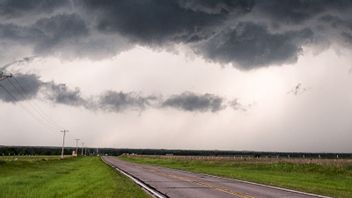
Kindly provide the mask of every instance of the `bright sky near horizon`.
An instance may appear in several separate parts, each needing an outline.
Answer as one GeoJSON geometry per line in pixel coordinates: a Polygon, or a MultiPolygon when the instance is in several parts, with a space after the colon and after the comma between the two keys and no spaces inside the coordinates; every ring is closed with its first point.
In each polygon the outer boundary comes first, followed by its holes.
{"type": "Polygon", "coordinates": [[[88,146],[131,148],[198,149],[321,152],[352,152],[351,140],[352,136],[352,14],[352,1],[302,1],[293,3],[289,1],[206,1],[189,0],[167,1],[156,0],[102,1],[87,0],[67,1],[34,0],[18,1],[0,1],[0,64],[4,73],[12,73],[14,77],[0,81],[0,145],[37,145],[60,146],[62,136],[59,130],[68,129],[67,140],[68,145],[74,145],[73,138],[80,138],[88,146]]]}

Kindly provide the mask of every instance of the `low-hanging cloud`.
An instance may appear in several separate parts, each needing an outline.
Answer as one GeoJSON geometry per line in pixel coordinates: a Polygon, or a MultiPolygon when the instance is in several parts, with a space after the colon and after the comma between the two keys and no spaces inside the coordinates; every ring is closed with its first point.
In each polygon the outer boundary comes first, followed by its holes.
{"type": "Polygon", "coordinates": [[[139,93],[131,92],[127,93],[121,92],[112,91],[108,91],[99,97],[98,106],[100,108],[109,111],[113,111],[118,112],[126,110],[126,109],[143,110],[148,106],[150,106],[151,102],[151,101],[157,99],[154,97],[144,97],[138,94],[139,93]]]}
{"type": "Polygon", "coordinates": [[[140,0],[102,1],[95,0],[61,1],[40,0],[34,1],[0,1],[0,17],[6,19],[14,19],[0,21],[0,40],[5,47],[24,46],[31,48],[34,55],[55,55],[69,57],[77,57],[102,58],[112,56],[137,44],[153,47],[162,47],[179,43],[189,46],[196,53],[208,60],[225,64],[229,63],[244,70],[295,62],[303,52],[303,47],[307,45],[313,46],[322,42],[327,43],[335,42],[351,47],[352,41],[352,30],[350,22],[352,18],[352,2],[345,0],[300,1],[280,0],[263,1],[249,0],[220,1],[178,0],[172,1],[154,0],[138,1],[140,0]]]}
{"type": "Polygon", "coordinates": [[[46,82],[48,83],[43,83],[42,86],[44,90],[45,96],[50,100],[56,103],[69,105],[76,106],[85,105],[86,101],[86,100],[81,97],[81,93],[79,89],[77,88],[73,89],[69,89],[65,84],[57,84],[53,82],[46,82]]]}
{"type": "Polygon", "coordinates": [[[183,93],[178,95],[174,95],[165,100],[162,104],[163,107],[170,107],[186,111],[192,111],[205,112],[207,111],[216,112],[224,108],[223,101],[224,99],[218,96],[211,94],[203,94],[199,95],[191,92],[185,92],[183,93]]]}
{"type": "MultiPolygon", "coordinates": [[[[216,95],[207,93],[203,94],[199,94],[191,92],[186,92],[169,96],[164,98],[158,95],[144,95],[136,92],[106,91],[99,95],[91,96],[87,98],[82,96],[80,89],[76,87],[72,89],[64,84],[59,84],[52,81],[46,82],[40,80],[39,76],[32,74],[15,74],[13,78],[6,79],[0,82],[0,100],[14,103],[27,100],[34,99],[38,97],[42,97],[54,104],[61,104],[76,107],[82,107],[91,110],[100,110],[110,112],[123,112],[128,110],[137,111],[142,111],[148,108],[160,109],[171,108],[188,112],[217,112],[228,107],[226,99],[216,95]],[[11,94],[16,97],[16,99],[12,98],[11,94]]],[[[232,104],[233,110],[242,110],[244,109],[236,108],[232,104]]],[[[238,108],[241,104],[237,102],[238,108]]]]}
{"type": "Polygon", "coordinates": [[[21,101],[28,100],[36,97],[42,85],[42,82],[40,81],[38,76],[34,74],[19,74],[14,78],[9,78],[5,80],[0,81],[0,100],[2,100],[6,102],[11,102],[15,103],[21,101]]]}

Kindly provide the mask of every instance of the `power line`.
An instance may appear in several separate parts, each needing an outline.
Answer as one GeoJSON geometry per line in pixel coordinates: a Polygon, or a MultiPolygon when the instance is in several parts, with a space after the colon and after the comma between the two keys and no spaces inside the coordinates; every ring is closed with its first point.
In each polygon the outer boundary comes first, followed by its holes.
{"type": "MultiPolygon", "coordinates": [[[[46,123],[44,122],[40,119],[37,119],[39,118],[34,115],[36,114],[34,114],[22,104],[20,103],[18,103],[23,110],[27,112],[27,113],[31,115],[31,117],[37,121],[38,122],[44,125],[43,126],[44,128],[48,127],[55,130],[57,129],[52,128],[52,126],[44,124],[46,123]]],[[[14,103],[18,102],[19,101],[7,88],[0,84],[0,86],[10,97],[14,103]]]]}
{"type": "MultiPolygon", "coordinates": [[[[45,117],[44,119],[37,111],[37,114],[33,113],[35,112],[35,109],[31,105],[29,102],[29,106],[30,106],[34,109],[32,109],[28,107],[27,108],[24,104],[18,103],[22,106],[25,106],[28,112],[33,116],[37,118],[36,119],[40,120],[40,122],[50,127],[55,130],[58,130],[56,129],[57,127],[55,126],[50,124],[45,121],[45,117]],[[31,111],[34,110],[34,112],[31,111]]],[[[20,93],[20,92],[16,86],[8,79],[7,80],[11,86],[15,89],[18,95],[22,95],[23,99],[25,99],[25,98],[24,94],[20,93]]],[[[18,98],[17,101],[19,101],[18,98]]]]}
{"type": "MultiPolygon", "coordinates": [[[[37,104],[35,101],[33,101],[33,105],[37,108],[40,113],[41,111],[41,115],[42,113],[44,117],[47,118],[48,121],[53,123],[55,125],[59,127],[59,128],[63,128],[62,126],[55,121],[43,111],[38,102],[37,104]]],[[[26,91],[24,87],[19,82],[16,77],[13,77],[13,78],[17,84],[21,89],[25,94],[26,92],[26,91]]]]}
{"type": "MultiPolygon", "coordinates": [[[[44,114],[42,110],[38,107],[40,105],[36,106],[29,101],[28,102],[29,106],[33,108],[31,109],[34,110],[37,114],[33,113],[30,108],[28,108],[21,103],[18,103],[21,108],[29,114],[31,115],[31,117],[40,123],[45,127],[47,127],[51,128],[55,130],[54,128],[59,127],[61,128],[57,123],[52,120],[48,119],[49,117],[44,114]],[[42,121],[47,121],[45,122],[42,121]]],[[[7,79],[7,80],[17,93],[17,94],[22,96],[23,100],[27,99],[26,98],[26,92],[22,85],[18,82],[16,78],[13,78],[17,84],[17,86],[13,83],[12,82],[9,78],[13,77],[12,74],[6,75],[2,72],[0,72],[0,81],[7,79]]],[[[10,100],[11,102],[11,98],[13,103],[15,103],[19,102],[15,95],[12,94],[6,87],[1,84],[0,83],[0,88],[1,88],[10,96],[10,100]]],[[[65,137],[68,130],[62,130],[63,134],[63,138],[61,156],[62,160],[64,157],[65,137]]],[[[76,152],[77,154],[78,144],[78,140],[80,139],[76,139],[76,152]]]]}
{"type": "Polygon", "coordinates": [[[13,102],[17,102],[17,98],[12,95],[11,92],[2,85],[0,83],[0,87],[5,90],[5,92],[15,101],[13,102]]]}
{"type": "MultiPolygon", "coordinates": [[[[29,106],[33,109],[32,110],[37,113],[38,118],[40,118],[44,121],[48,122],[48,124],[49,124],[53,127],[55,128],[58,126],[55,126],[50,123],[48,121],[34,106],[29,100],[28,102],[29,106]]],[[[21,92],[17,86],[12,83],[10,79],[7,79],[11,86],[14,88],[18,95],[21,95],[23,100],[27,99],[26,98],[26,95],[25,97],[24,93],[21,92]]]]}
{"type": "Polygon", "coordinates": [[[0,71],[0,81],[4,80],[8,78],[11,78],[12,76],[12,74],[4,74],[4,72],[0,71]]]}
{"type": "MultiPolygon", "coordinates": [[[[58,124],[48,116],[40,109],[39,105],[31,101],[28,101],[28,103],[37,114],[44,120],[56,128],[64,128],[58,124]]],[[[14,76],[13,78],[14,80],[17,85],[16,87],[13,83],[12,84],[9,78],[8,80],[13,87],[15,87],[16,91],[25,99],[26,97],[25,95],[26,91],[23,87],[14,76]]]]}

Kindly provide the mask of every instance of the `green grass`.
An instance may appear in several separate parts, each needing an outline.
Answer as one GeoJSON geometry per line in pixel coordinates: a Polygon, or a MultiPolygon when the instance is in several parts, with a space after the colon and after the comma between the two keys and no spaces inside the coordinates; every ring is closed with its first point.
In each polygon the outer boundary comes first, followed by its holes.
{"type": "Polygon", "coordinates": [[[330,196],[339,197],[352,197],[352,165],[351,161],[344,163],[330,161],[327,164],[325,161],[319,162],[292,160],[288,161],[276,160],[260,160],[254,159],[250,160],[246,159],[240,160],[210,160],[179,158],[168,158],[137,156],[121,156],[118,158],[128,161],[138,163],[155,165],[189,171],[203,173],[225,177],[239,179],[293,189],[330,196]]]}
{"type": "Polygon", "coordinates": [[[139,187],[135,185],[127,178],[121,175],[105,164],[98,157],[70,158],[63,160],[58,160],[58,157],[32,157],[4,158],[0,158],[0,197],[5,198],[12,198],[31,197],[35,198],[48,197],[100,197],[104,198],[115,197],[148,197],[139,187]]]}

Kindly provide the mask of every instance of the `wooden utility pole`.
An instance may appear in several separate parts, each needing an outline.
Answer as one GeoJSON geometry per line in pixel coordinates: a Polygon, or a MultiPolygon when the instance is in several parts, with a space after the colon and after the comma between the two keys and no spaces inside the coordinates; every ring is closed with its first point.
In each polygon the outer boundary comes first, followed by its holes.
{"type": "Polygon", "coordinates": [[[64,157],[64,149],[65,139],[66,133],[69,131],[67,130],[63,130],[61,131],[63,134],[63,140],[62,144],[61,159],[65,158],[64,157]]]}
{"type": "Polygon", "coordinates": [[[76,152],[75,150],[77,157],[78,155],[78,143],[80,139],[74,139],[76,142],[76,152]]]}
{"type": "Polygon", "coordinates": [[[84,150],[84,142],[80,143],[82,144],[81,152],[81,156],[83,156],[84,152],[83,148],[84,150]]]}

